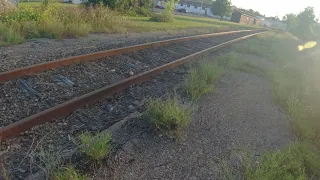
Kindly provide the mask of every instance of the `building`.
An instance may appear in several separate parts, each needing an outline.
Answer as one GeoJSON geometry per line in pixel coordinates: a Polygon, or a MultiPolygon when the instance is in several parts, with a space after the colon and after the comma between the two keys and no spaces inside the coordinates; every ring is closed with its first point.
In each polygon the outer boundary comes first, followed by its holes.
{"type": "MultiPolygon", "coordinates": [[[[212,4],[205,3],[199,2],[201,1],[189,0],[181,0],[176,4],[175,8],[178,9],[186,9],[187,13],[191,13],[203,15],[210,16],[212,17],[213,15],[211,11],[212,4]]],[[[158,0],[157,3],[157,5],[162,5],[164,6],[166,1],[164,0],[158,0]]]]}
{"type": "Polygon", "coordinates": [[[245,14],[239,11],[235,10],[235,12],[234,10],[232,14],[231,21],[234,22],[243,24],[254,25],[260,25],[261,21],[259,18],[245,14]]]}

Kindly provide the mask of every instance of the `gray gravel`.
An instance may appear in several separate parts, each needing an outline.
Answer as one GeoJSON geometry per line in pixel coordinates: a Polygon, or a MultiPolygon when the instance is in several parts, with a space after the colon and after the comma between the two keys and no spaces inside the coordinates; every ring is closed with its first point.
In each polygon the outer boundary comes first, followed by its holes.
{"type": "MultiPolygon", "coordinates": [[[[63,40],[36,39],[29,40],[25,43],[19,45],[15,45],[7,47],[0,47],[0,72],[6,71],[17,68],[62,58],[94,52],[100,51],[144,43],[181,37],[200,34],[213,33],[216,31],[211,28],[199,28],[197,29],[180,30],[171,34],[164,32],[133,33],[125,34],[113,34],[109,35],[101,34],[92,34],[87,37],[76,39],[61,39],[63,40]]],[[[223,31],[228,31],[227,29],[223,31]]]]}
{"type": "Polygon", "coordinates": [[[230,35],[218,37],[214,37],[173,44],[159,48],[152,48],[96,61],[83,63],[65,67],[16,80],[12,80],[4,83],[0,83],[0,104],[4,104],[0,110],[0,125],[4,126],[64,102],[73,98],[119,81],[128,77],[183,57],[226,41],[245,35],[250,34],[250,32],[245,32],[234,35],[230,35]],[[57,77],[63,76],[72,82],[71,86],[63,83],[65,81],[57,81],[57,77]],[[21,82],[29,85],[33,92],[28,92],[21,82]]]}
{"type": "Polygon", "coordinates": [[[241,72],[229,71],[220,81],[215,92],[202,98],[198,104],[198,111],[193,114],[193,120],[190,126],[185,133],[185,140],[179,143],[162,136],[161,138],[151,131],[136,132],[128,142],[118,152],[113,161],[107,165],[112,167],[112,173],[107,170],[111,168],[104,168],[94,175],[91,179],[105,179],[107,178],[118,179],[142,180],[157,179],[223,179],[224,174],[221,169],[221,162],[226,159],[230,166],[234,168],[241,168],[243,160],[237,152],[250,152],[257,158],[263,153],[270,150],[277,150],[289,144],[293,139],[285,116],[277,105],[272,102],[272,90],[270,84],[265,80],[258,76],[241,72]]]}

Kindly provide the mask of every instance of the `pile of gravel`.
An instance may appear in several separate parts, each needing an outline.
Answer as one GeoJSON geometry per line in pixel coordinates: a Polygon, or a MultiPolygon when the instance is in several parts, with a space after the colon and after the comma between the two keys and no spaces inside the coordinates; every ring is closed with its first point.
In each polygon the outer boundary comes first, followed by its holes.
{"type": "Polygon", "coordinates": [[[0,12],[3,12],[8,10],[14,8],[14,5],[10,2],[7,0],[1,0],[0,3],[0,12]]]}

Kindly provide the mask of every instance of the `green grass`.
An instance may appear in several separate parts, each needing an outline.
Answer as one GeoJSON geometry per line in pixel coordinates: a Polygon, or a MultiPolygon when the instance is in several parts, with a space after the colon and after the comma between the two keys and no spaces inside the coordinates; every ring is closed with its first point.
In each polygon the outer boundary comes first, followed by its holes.
{"type": "Polygon", "coordinates": [[[60,171],[59,172],[55,172],[53,176],[54,176],[53,180],[85,180],[88,178],[84,175],[81,175],[71,166],[64,168],[60,171]]]}
{"type": "Polygon", "coordinates": [[[102,132],[103,133],[99,133],[94,136],[93,135],[89,133],[85,133],[80,136],[81,143],[80,148],[81,152],[85,153],[85,154],[93,160],[97,161],[101,161],[107,157],[109,155],[111,148],[110,142],[111,138],[111,134],[102,132]]]}
{"type": "Polygon", "coordinates": [[[298,180],[317,179],[317,177],[320,177],[320,168],[319,164],[320,158],[319,154],[314,152],[314,148],[307,144],[299,143],[291,146],[287,148],[277,152],[268,153],[262,156],[260,160],[259,166],[255,168],[254,166],[247,167],[248,171],[246,172],[246,176],[248,180],[263,180],[267,179],[284,180],[298,180]]]}
{"type": "MultiPolygon", "coordinates": [[[[44,3],[40,2],[36,2],[30,1],[32,2],[19,2],[19,6],[24,6],[28,5],[27,6],[35,7],[39,7],[44,3]]],[[[69,3],[59,3],[61,6],[66,7],[79,7],[80,5],[73,4],[69,3]]]]}
{"type": "Polygon", "coordinates": [[[258,27],[239,24],[225,21],[222,21],[214,19],[199,17],[190,17],[174,15],[174,21],[172,22],[155,22],[149,21],[150,17],[125,17],[133,23],[130,25],[130,29],[137,32],[148,31],[165,31],[176,30],[192,28],[212,28],[212,31],[217,31],[215,32],[222,31],[232,30],[251,29],[257,29],[258,27]]]}
{"type": "Polygon", "coordinates": [[[172,97],[174,98],[169,98],[165,100],[151,98],[148,100],[146,113],[146,117],[151,123],[153,127],[159,130],[163,133],[164,133],[170,137],[179,137],[179,136],[185,127],[189,124],[191,111],[187,108],[180,105],[177,97],[172,97]]]}
{"type": "Polygon", "coordinates": [[[207,62],[201,64],[195,68],[191,69],[187,77],[186,78],[186,90],[191,100],[192,101],[196,101],[202,96],[213,91],[213,83],[220,77],[221,77],[224,71],[224,68],[217,63],[215,62],[207,62]]]}

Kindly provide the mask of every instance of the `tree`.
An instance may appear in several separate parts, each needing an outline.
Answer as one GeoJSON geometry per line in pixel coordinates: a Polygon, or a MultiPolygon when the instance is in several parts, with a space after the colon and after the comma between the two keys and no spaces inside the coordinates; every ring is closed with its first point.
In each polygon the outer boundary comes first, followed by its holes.
{"type": "Polygon", "coordinates": [[[222,21],[224,16],[231,16],[232,11],[231,6],[231,1],[229,0],[217,0],[213,2],[212,11],[213,14],[216,15],[220,16],[222,21]]]}

